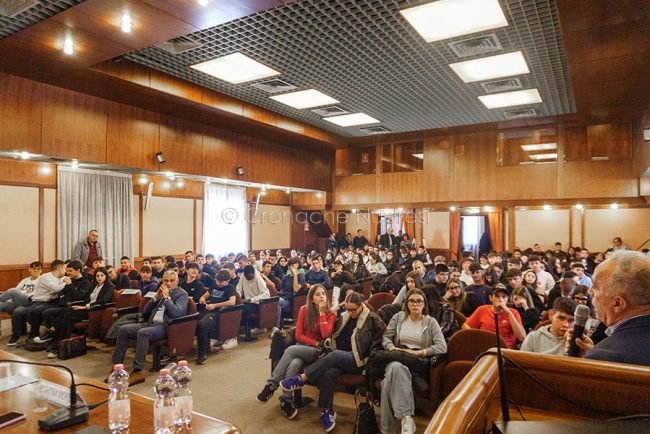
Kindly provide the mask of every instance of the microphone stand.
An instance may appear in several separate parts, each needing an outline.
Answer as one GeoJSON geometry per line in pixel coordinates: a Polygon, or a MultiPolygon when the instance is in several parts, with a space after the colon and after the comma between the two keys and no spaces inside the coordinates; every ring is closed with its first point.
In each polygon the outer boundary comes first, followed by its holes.
{"type": "Polygon", "coordinates": [[[501,340],[499,332],[498,317],[497,313],[494,313],[495,328],[497,340],[497,356],[499,377],[500,395],[501,406],[502,414],[502,419],[504,423],[510,421],[509,407],[506,395],[506,388],[504,367],[504,363],[502,355],[501,340]]]}
{"type": "Polygon", "coordinates": [[[48,431],[58,430],[63,428],[87,421],[89,417],[89,409],[87,405],[77,405],[77,396],[76,385],[73,372],[67,367],[63,365],[48,364],[44,363],[5,359],[0,359],[0,363],[14,363],[30,365],[54,367],[65,370],[71,375],[70,396],[70,404],[69,408],[61,408],[53,413],[46,416],[39,420],[39,428],[48,431]]]}

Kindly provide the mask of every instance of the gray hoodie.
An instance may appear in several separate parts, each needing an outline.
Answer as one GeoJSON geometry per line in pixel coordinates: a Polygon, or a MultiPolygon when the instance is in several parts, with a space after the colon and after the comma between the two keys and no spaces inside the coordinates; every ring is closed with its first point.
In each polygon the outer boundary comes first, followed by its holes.
{"type": "Polygon", "coordinates": [[[521,351],[525,351],[544,354],[556,355],[565,356],[565,340],[564,336],[557,337],[550,332],[550,324],[537,330],[530,332],[524,341],[521,347],[521,351]]]}

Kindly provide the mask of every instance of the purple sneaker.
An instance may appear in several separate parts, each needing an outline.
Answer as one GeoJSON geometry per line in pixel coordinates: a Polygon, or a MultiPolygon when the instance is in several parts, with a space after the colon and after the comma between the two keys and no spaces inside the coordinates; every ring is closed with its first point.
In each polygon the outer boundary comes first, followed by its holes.
{"type": "Polygon", "coordinates": [[[298,375],[285,379],[280,382],[280,387],[285,391],[293,391],[299,389],[300,389],[304,386],[304,382],[301,380],[300,375],[298,375]]]}
{"type": "Polygon", "coordinates": [[[328,410],[324,410],[321,415],[320,418],[323,424],[324,431],[329,433],[331,431],[336,427],[335,421],[336,417],[336,413],[331,412],[328,410]]]}

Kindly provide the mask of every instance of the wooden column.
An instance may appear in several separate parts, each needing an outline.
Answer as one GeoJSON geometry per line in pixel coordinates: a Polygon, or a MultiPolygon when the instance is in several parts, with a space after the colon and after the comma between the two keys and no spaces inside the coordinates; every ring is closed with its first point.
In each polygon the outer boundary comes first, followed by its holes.
{"type": "Polygon", "coordinates": [[[515,207],[511,207],[507,209],[507,219],[508,225],[507,223],[508,243],[507,250],[511,252],[513,251],[516,245],[515,238],[515,227],[516,223],[515,212],[515,207]]]}

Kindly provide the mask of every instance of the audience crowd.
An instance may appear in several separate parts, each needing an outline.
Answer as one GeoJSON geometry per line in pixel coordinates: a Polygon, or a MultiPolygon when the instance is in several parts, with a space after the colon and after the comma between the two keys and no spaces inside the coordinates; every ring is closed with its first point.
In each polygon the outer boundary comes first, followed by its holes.
{"type": "Polygon", "coordinates": [[[381,432],[395,432],[395,418],[400,419],[402,433],[415,433],[413,390],[426,389],[427,370],[447,349],[447,342],[461,327],[495,331],[497,318],[500,335],[509,349],[566,356],[577,305],[587,305],[591,313],[584,336],[574,338],[586,358],[650,365],[650,323],[650,258],[647,251],[631,252],[618,236],[605,252],[592,252],[582,247],[563,248],[559,241],[552,250],[543,250],[539,244],[510,252],[489,251],[477,257],[464,251],[456,261],[438,255],[432,259],[425,246],[416,246],[408,235],[398,236],[391,229],[372,245],[359,229],[356,236],[331,234],[325,252],[271,251],[231,254],[220,257],[188,251],[180,261],[172,256],[144,258],[138,269],[125,255],[117,265],[105,264],[96,229],[74,248],[72,259],[52,261],[50,272],[44,273],[40,261],[29,264],[29,276],[0,294],[0,310],[11,314],[11,334],[7,346],[28,345],[47,351],[48,358],[57,358],[59,344],[74,335],[74,324],[89,318],[89,312],[109,304],[120,293],[137,291],[148,300],[141,313],[118,320],[107,335],[115,346],[111,363],[123,363],[130,339],[137,341],[131,376],[140,377],[150,343],[166,337],[167,322],[187,314],[191,299],[197,307],[197,364],[205,364],[214,348],[229,349],[238,345],[237,338],[217,343],[213,338],[221,309],[243,302],[243,319],[256,312],[258,301],[275,296],[279,297],[274,327],[267,331],[271,337],[294,319],[294,344],[286,348],[256,400],[264,404],[280,389],[280,410],[291,420],[299,413],[291,393],[307,384],[318,384],[322,426],[328,433],[337,425],[333,402],[335,380],[340,375],[365,373],[380,384],[381,432]],[[362,292],[369,281],[372,294],[387,293],[392,301],[373,308],[362,292]],[[307,296],[296,318],[286,318],[294,296],[307,296]]]}

